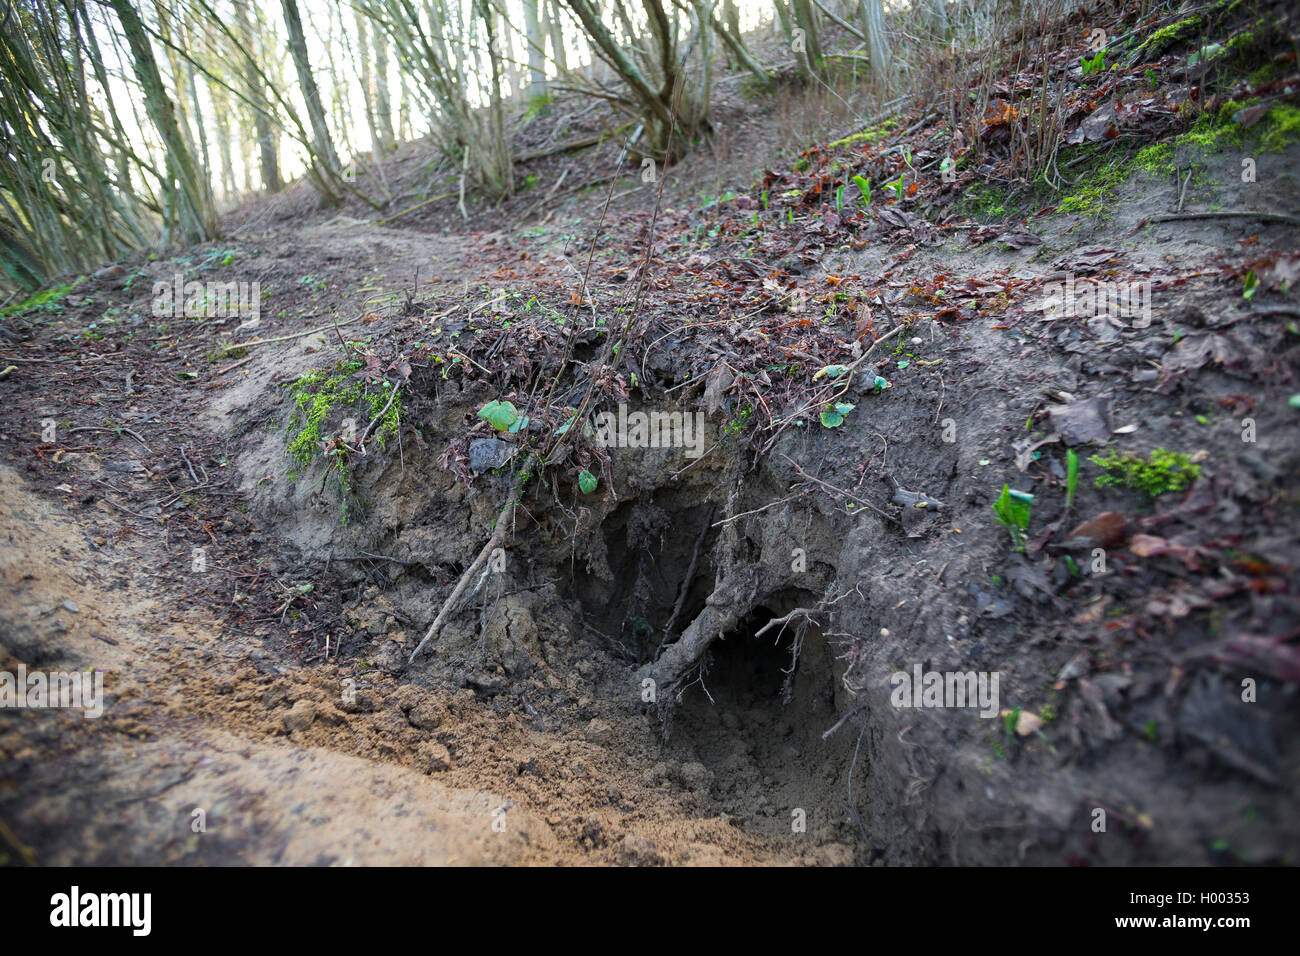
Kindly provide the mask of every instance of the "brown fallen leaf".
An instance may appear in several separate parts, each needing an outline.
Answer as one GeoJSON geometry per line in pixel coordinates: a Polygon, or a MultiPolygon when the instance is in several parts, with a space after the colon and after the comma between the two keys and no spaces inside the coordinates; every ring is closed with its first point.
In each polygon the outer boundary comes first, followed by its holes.
{"type": "Polygon", "coordinates": [[[1016,733],[1021,736],[1027,736],[1039,730],[1043,725],[1042,719],[1038,716],[1030,712],[1022,710],[1018,717],[1016,727],[1016,733]]]}
{"type": "Polygon", "coordinates": [[[1073,623],[1084,626],[1094,624],[1103,619],[1107,608],[1111,602],[1110,595],[1099,595],[1087,603],[1082,611],[1073,618],[1073,623]]]}
{"type": "Polygon", "coordinates": [[[1119,544],[1124,538],[1128,522],[1126,516],[1120,513],[1108,511],[1099,514],[1095,517],[1076,526],[1070,533],[1066,540],[1085,539],[1094,546],[1106,548],[1119,544]]]}

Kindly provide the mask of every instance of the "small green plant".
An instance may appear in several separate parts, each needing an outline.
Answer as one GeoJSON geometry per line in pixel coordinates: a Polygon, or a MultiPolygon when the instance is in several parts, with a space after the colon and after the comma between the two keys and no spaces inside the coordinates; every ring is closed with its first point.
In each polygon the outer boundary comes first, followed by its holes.
{"type": "Polygon", "coordinates": [[[746,427],[753,412],[753,407],[746,406],[738,410],[734,418],[729,421],[724,427],[724,435],[729,436],[734,434],[742,430],[746,427]]]}
{"type": "Polygon", "coordinates": [[[973,185],[965,191],[961,205],[963,209],[971,215],[990,218],[1003,218],[1006,214],[1006,195],[1003,191],[996,188],[980,188],[973,185]]]}
{"type": "Polygon", "coordinates": [[[875,143],[890,132],[897,128],[899,120],[892,118],[862,132],[856,133],[829,144],[827,148],[832,149],[844,146],[875,143]]]}
{"type": "Polygon", "coordinates": [[[1259,288],[1259,280],[1255,270],[1251,268],[1244,279],[1243,298],[1250,300],[1259,288]]]}
{"type": "Polygon", "coordinates": [[[1013,492],[1005,483],[1002,493],[992,506],[998,521],[1006,527],[1010,533],[1015,550],[1024,551],[1024,533],[1030,521],[1032,496],[1021,492],[1013,492]]]}
{"type": "Polygon", "coordinates": [[[237,250],[231,249],[214,249],[204,253],[202,262],[199,268],[211,268],[219,266],[227,266],[232,264],[237,258],[237,250]]]}
{"type": "Polygon", "coordinates": [[[855,404],[839,402],[827,406],[821,413],[820,418],[821,424],[827,428],[839,427],[843,422],[846,416],[855,408],[855,404]]]}
{"type": "Polygon", "coordinates": [[[479,410],[477,417],[482,418],[489,422],[496,430],[504,432],[508,431],[513,432],[518,431],[520,416],[516,408],[512,403],[493,400],[479,410]]]}
{"type": "Polygon", "coordinates": [[[1095,56],[1090,59],[1086,57],[1081,58],[1082,74],[1085,78],[1089,76],[1103,71],[1105,67],[1105,50],[1097,52],[1095,56]]]}
{"type": "Polygon", "coordinates": [[[1079,459],[1077,453],[1072,449],[1068,449],[1067,454],[1067,487],[1065,507],[1068,511],[1073,504],[1077,487],[1079,468],[1079,459]]]}
{"type": "Polygon", "coordinates": [[[859,175],[855,175],[852,177],[859,190],[861,203],[864,208],[869,207],[871,202],[871,185],[869,180],[859,175]]]}
{"type": "Polygon", "coordinates": [[[1022,707],[1017,707],[1008,711],[1004,717],[1004,728],[1008,736],[1014,736],[1019,719],[1023,709],[1022,707]]]}
{"type": "Polygon", "coordinates": [[[591,494],[598,488],[598,480],[594,474],[587,470],[583,470],[578,476],[578,480],[580,489],[584,494],[591,494]]]}
{"type": "Polygon", "coordinates": [[[1192,462],[1188,455],[1157,447],[1144,458],[1140,455],[1112,453],[1108,456],[1092,456],[1089,460],[1106,471],[1094,481],[1098,487],[1116,486],[1135,490],[1151,500],[1169,492],[1180,491],[1189,487],[1200,477],[1200,466],[1192,462]]]}

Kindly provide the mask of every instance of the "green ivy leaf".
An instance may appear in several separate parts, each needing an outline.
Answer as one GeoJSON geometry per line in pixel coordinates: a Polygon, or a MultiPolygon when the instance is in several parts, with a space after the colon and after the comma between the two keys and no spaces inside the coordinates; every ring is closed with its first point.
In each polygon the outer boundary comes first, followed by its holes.
{"type": "Polygon", "coordinates": [[[832,379],[838,378],[846,373],[849,369],[844,365],[828,365],[819,370],[813,377],[813,382],[824,376],[828,376],[832,379]]]}
{"type": "Polygon", "coordinates": [[[500,431],[512,430],[511,426],[519,419],[519,414],[515,406],[509,402],[494,401],[487,403],[476,415],[486,420],[496,429],[500,431]]]}
{"type": "Polygon", "coordinates": [[[591,494],[598,488],[598,479],[590,471],[584,470],[578,475],[578,479],[580,490],[585,494],[591,494]]]}
{"type": "Polygon", "coordinates": [[[855,408],[854,404],[838,402],[821,412],[820,419],[824,427],[831,428],[840,427],[848,413],[855,408]]]}

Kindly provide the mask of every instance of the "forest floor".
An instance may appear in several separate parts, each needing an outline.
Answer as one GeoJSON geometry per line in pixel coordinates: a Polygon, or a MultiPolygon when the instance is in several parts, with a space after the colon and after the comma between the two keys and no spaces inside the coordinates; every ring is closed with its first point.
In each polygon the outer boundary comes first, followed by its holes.
{"type": "MultiPolygon", "coordinates": [[[[610,142],[521,165],[532,186],[497,209],[472,198],[462,219],[453,178],[410,143],[383,167],[392,209],[318,209],[303,186],[233,211],[222,243],[112,265],[14,315],[0,359],[0,671],[102,671],[107,695],[102,718],[66,710],[0,710],[0,859],[43,863],[1008,864],[1295,863],[1300,846],[1298,431],[1297,170],[1295,54],[1212,94],[1193,82],[1192,48],[1173,38],[1097,77],[1077,76],[1058,161],[1074,184],[1049,194],[1015,174],[1017,115],[990,101],[975,144],[960,144],[922,102],[804,150],[783,147],[794,121],[824,107],[826,97],[787,89],[774,105],[724,96],[712,140],[656,182],[607,179],[619,150],[610,142]],[[584,434],[549,461],[515,513],[503,555],[421,655],[407,659],[493,529],[530,436],[552,433],[590,389],[609,407],[701,415],[700,448],[601,448],[584,434]],[[158,315],[153,287],[182,280],[260,282],[260,318],[158,315]],[[914,671],[998,673],[996,710],[898,706],[893,675],[914,671]],[[1052,287],[1141,289],[1150,313],[1060,308],[1052,287]],[[1034,497],[1023,534],[1000,525],[993,509],[1005,485],[1034,497]],[[693,621],[713,639],[683,675],[664,668],[693,621]],[[318,411],[305,465],[290,458],[297,399],[318,411]],[[532,421],[516,433],[494,431],[478,410],[507,399],[532,421]],[[599,350],[626,322],[632,331],[615,362],[602,367],[599,350]],[[672,677],[654,704],[644,699],[645,675],[672,677]],[[1126,465],[1139,488],[1096,484],[1126,465]]],[[[558,105],[520,130],[520,146],[537,149],[600,132],[598,121],[558,105]]],[[[1251,25],[1227,14],[1214,24],[1225,46],[1251,25]]],[[[1066,65],[1088,53],[1081,38],[1049,54],[1066,65]]]]}

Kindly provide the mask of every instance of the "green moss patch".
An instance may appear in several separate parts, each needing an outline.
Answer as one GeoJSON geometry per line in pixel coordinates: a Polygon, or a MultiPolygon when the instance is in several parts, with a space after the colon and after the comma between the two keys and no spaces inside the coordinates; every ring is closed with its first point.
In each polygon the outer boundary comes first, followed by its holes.
{"type": "Polygon", "coordinates": [[[36,292],[25,300],[21,302],[9,305],[0,311],[0,317],[15,317],[38,312],[56,312],[62,308],[62,300],[83,280],[79,279],[75,282],[67,283],[36,292]]]}
{"type": "Polygon", "coordinates": [[[880,140],[898,127],[898,119],[890,118],[877,125],[829,144],[826,148],[830,149],[861,144],[871,144],[880,140]]]}
{"type": "Polygon", "coordinates": [[[1168,492],[1179,491],[1191,486],[1200,476],[1200,467],[1192,462],[1188,455],[1157,447],[1146,456],[1114,453],[1108,456],[1093,456],[1088,460],[1102,467],[1106,473],[1096,478],[1095,483],[1098,487],[1116,486],[1134,490],[1152,500],[1168,492]]]}
{"type": "Polygon", "coordinates": [[[1201,30],[1203,22],[1199,15],[1193,15],[1156,31],[1149,35],[1137,49],[1144,51],[1157,52],[1177,42],[1184,41],[1195,35],[1201,30]]]}
{"type": "Polygon", "coordinates": [[[297,466],[289,475],[296,479],[298,470],[308,467],[319,458],[326,458],[327,473],[335,477],[340,493],[341,520],[347,523],[353,504],[353,483],[348,464],[349,448],[340,435],[325,431],[332,424],[339,426],[349,410],[358,411],[355,421],[359,433],[383,411],[383,416],[372,432],[371,439],[382,448],[399,430],[401,418],[401,396],[389,403],[389,388],[373,388],[355,374],[364,367],[359,361],[341,362],[332,368],[308,373],[289,384],[294,405],[288,428],[291,438],[287,451],[297,466]]]}

